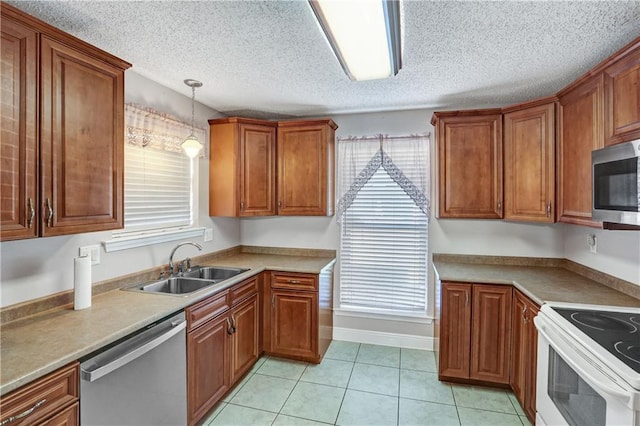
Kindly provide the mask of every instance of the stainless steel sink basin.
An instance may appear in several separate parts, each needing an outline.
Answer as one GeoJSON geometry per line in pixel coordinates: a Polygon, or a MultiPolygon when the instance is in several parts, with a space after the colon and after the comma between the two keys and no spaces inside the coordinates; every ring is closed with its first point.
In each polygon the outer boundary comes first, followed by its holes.
{"type": "Polygon", "coordinates": [[[237,268],[219,267],[195,267],[191,271],[184,273],[184,276],[211,280],[222,281],[231,278],[244,272],[248,271],[248,269],[237,268]]]}
{"type": "Polygon", "coordinates": [[[183,277],[173,277],[141,286],[140,290],[148,292],[178,294],[184,294],[194,292],[208,286],[215,284],[220,281],[212,280],[206,280],[183,277]]]}
{"type": "Polygon", "coordinates": [[[124,290],[163,294],[184,296],[210,286],[221,283],[226,280],[249,270],[250,269],[219,267],[202,267],[196,266],[189,271],[184,273],[180,276],[165,278],[156,281],[140,284],[126,288],[124,290]]]}

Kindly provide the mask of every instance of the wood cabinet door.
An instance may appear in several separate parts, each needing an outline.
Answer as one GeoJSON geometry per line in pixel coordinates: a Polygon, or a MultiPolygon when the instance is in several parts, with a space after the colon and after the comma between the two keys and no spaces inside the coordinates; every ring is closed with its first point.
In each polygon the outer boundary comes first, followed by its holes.
{"type": "Polygon", "coordinates": [[[0,182],[0,241],[38,237],[38,231],[38,132],[37,112],[38,50],[38,36],[35,31],[3,15],[0,17],[2,42],[0,46],[2,56],[1,79],[1,99],[0,182]]]}
{"type": "Polygon", "coordinates": [[[592,188],[591,165],[591,151],[604,147],[602,124],[603,116],[603,82],[602,73],[559,96],[559,125],[557,151],[558,171],[557,180],[558,202],[558,221],[582,225],[600,227],[598,223],[592,221],[592,188]]]}
{"type": "Polygon", "coordinates": [[[41,103],[40,107],[41,139],[41,180],[42,236],[59,235],[122,228],[123,222],[124,123],[123,119],[124,101],[124,71],[119,68],[80,52],[43,35],[41,41],[41,103]]]}
{"type": "Polygon", "coordinates": [[[46,421],[41,425],[52,426],[75,426],[80,424],[79,417],[79,402],[77,402],[65,409],[46,421]]]}
{"type": "Polygon", "coordinates": [[[228,326],[229,316],[225,314],[210,321],[187,334],[187,390],[188,424],[192,425],[198,422],[228,390],[230,386],[229,367],[229,346],[231,330],[228,326]]]}
{"type": "Polygon", "coordinates": [[[276,129],[272,127],[244,124],[239,124],[240,140],[240,216],[254,216],[275,215],[275,145],[276,129]]]}
{"type": "Polygon", "coordinates": [[[444,117],[438,120],[437,129],[437,140],[439,156],[439,217],[444,218],[502,218],[502,175],[503,164],[502,157],[502,127],[501,114],[495,115],[464,116],[444,117]]]}
{"type": "Polygon", "coordinates": [[[520,404],[524,407],[525,401],[525,390],[527,382],[526,374],[529,367],[527,364],[528,360],[529,341],[528,328],[525,322],[525,316],[527,308],[527,304],[526,297],[516,290],[513,295],[512,318],[512,338],[511,351],[510,374],[510,384],[513,391],[520,404]]]}
{"type": "Polygon", "coordinates": [[[525,314],[525,321],[527,337],[526,338],[526,354],[525,359],[526,371],[525,378],[524,401],[523,407],[526,414],[531,422],[535,422],[536,412],[536,390],[537,368],[537,347],[538,337],[536,328],[533,320],[538,313],[540,308],[538,305],[529,299],[526,299],[527,308],[525,314]]]}
{"type": "Polygon", "coordinates": [[[511,343],[511,323],[512,287],[508,285],[494,285],[474,284],[472,290],[471,351],[470,378],[489,382],[509,384],[510,347],[511,343]]]}
{"type": "Polygon", "coordinates": [[[273,354],[309,359],[318,359],[318,294],[313,292],[301,292],[271,289],[272,304],[271,317],[271,350],[273,354]]]}
{"type": "Polygon", "coordinates": [[[259,356],[259,317],[258,296],[256,294],[232,310],[231,320],[235,330],[232,336],[231,354],[230,382],[232,386],[257,360],[259,356]]]}
{"type": "Polygon", "coordinates": [[[505,219],[552,223],[556,220],[554,216],[555,191],[555,103],[546,104],[504,114],[504,159],[505,219]]]}
{"type": "Polygon", "coordinates": [[[611,145],[640,138],[640,42],[634,51],[604,70],[604,103],[605,145],[611,145]]]}
{"type": "Polygon", "coordinates": [[[470,364],[471,320],[471,284],[453,283],[443,282],[441,296],[441,311],[439,367],[439,377],[469,378],[470,364]]]}
{"type": "Polygon", "coordinates": [[[277,134],[278,182],[278,215],[306,215],[327,216],[333,214],[334,184],[334,129],[328,124],[315,124],[309,125],[301,124],[296,126],[284,127],[279,127],[277,134]]]}

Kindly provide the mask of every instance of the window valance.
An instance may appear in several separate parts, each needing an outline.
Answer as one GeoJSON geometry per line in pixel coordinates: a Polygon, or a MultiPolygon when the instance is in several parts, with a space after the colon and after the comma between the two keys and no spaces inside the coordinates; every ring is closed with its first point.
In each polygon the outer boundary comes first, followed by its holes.
{"type": "MultiPolygon", "coordinates": [[[[191,132],[191,124],[165,113],[160,112],[150,108],[134,104],[128,104],[125,104],[125,137],[126,143],[135,146],[173,152],[182,153],[181,144],[191,132]]],[[[205,147],[198,157],[204,158],[208,146],[205,129],[197,127],[194,130],[194,134],[205,147]]]]}

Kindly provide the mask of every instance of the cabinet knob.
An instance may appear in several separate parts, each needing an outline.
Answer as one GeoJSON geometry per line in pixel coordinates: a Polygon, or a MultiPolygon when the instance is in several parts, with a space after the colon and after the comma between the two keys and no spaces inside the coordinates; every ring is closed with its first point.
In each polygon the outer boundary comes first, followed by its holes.
{"type": "Polygon", "coordinates": [[[278,207],[280,208],[282,206],[282,202],[280,201],[278,201],[278,207]]]}
{"type": "Polygon", "coordinates": [[[244,201],[241,201],[240,206],[241,210],[244,210],[244,201]]]}
{"type": "Polygon", "coordinates": [[[501,201],[498,201],[497,207],[498,211],[501,211],[502,207],[501,201]]]}
{"type": "Polygon", "coordinates": [[[27,219],[27,226],[28,228],[32,228],[33,222],[35,215],[35,211],[32,198],[28,198],[27,208],[29,212],[29,216],[27,219]]]}

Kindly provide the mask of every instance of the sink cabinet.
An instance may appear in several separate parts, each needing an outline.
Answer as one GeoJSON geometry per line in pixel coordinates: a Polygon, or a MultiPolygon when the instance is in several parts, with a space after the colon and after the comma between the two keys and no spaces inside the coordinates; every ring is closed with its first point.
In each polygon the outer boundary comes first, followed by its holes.
{"type": "Polygon", "coordinates": [[[0,205],[0,241],[117,229],[123,227],[124,155],[124,72],[130,64],[77,39],[4,3],[0,3],[3,59],[2,74],[3,100],[0,114],[2,121],[2,140],[0,147],[3,164],[0,179],[3,194],[0,205]]]}
{"type": "Polygon", "coordinates": [[[212,296],[186,309],[188,325],[187,338],[187,371],[188,425],[195,425],[257,361],[259,354],[259,275],[244,281],[223,292],[212,296]]]}
{"type": "Polygon", "coordinates": [[[79,419],[79,364],[76,362],[60,369],[22,387],[2,397],[0,403],[2,410],[0,417],[0,424],[11,424],[10,417],[21,416],[22,421],[15,424],[61,425],[74,426],[80,424],[79,419]]]}

